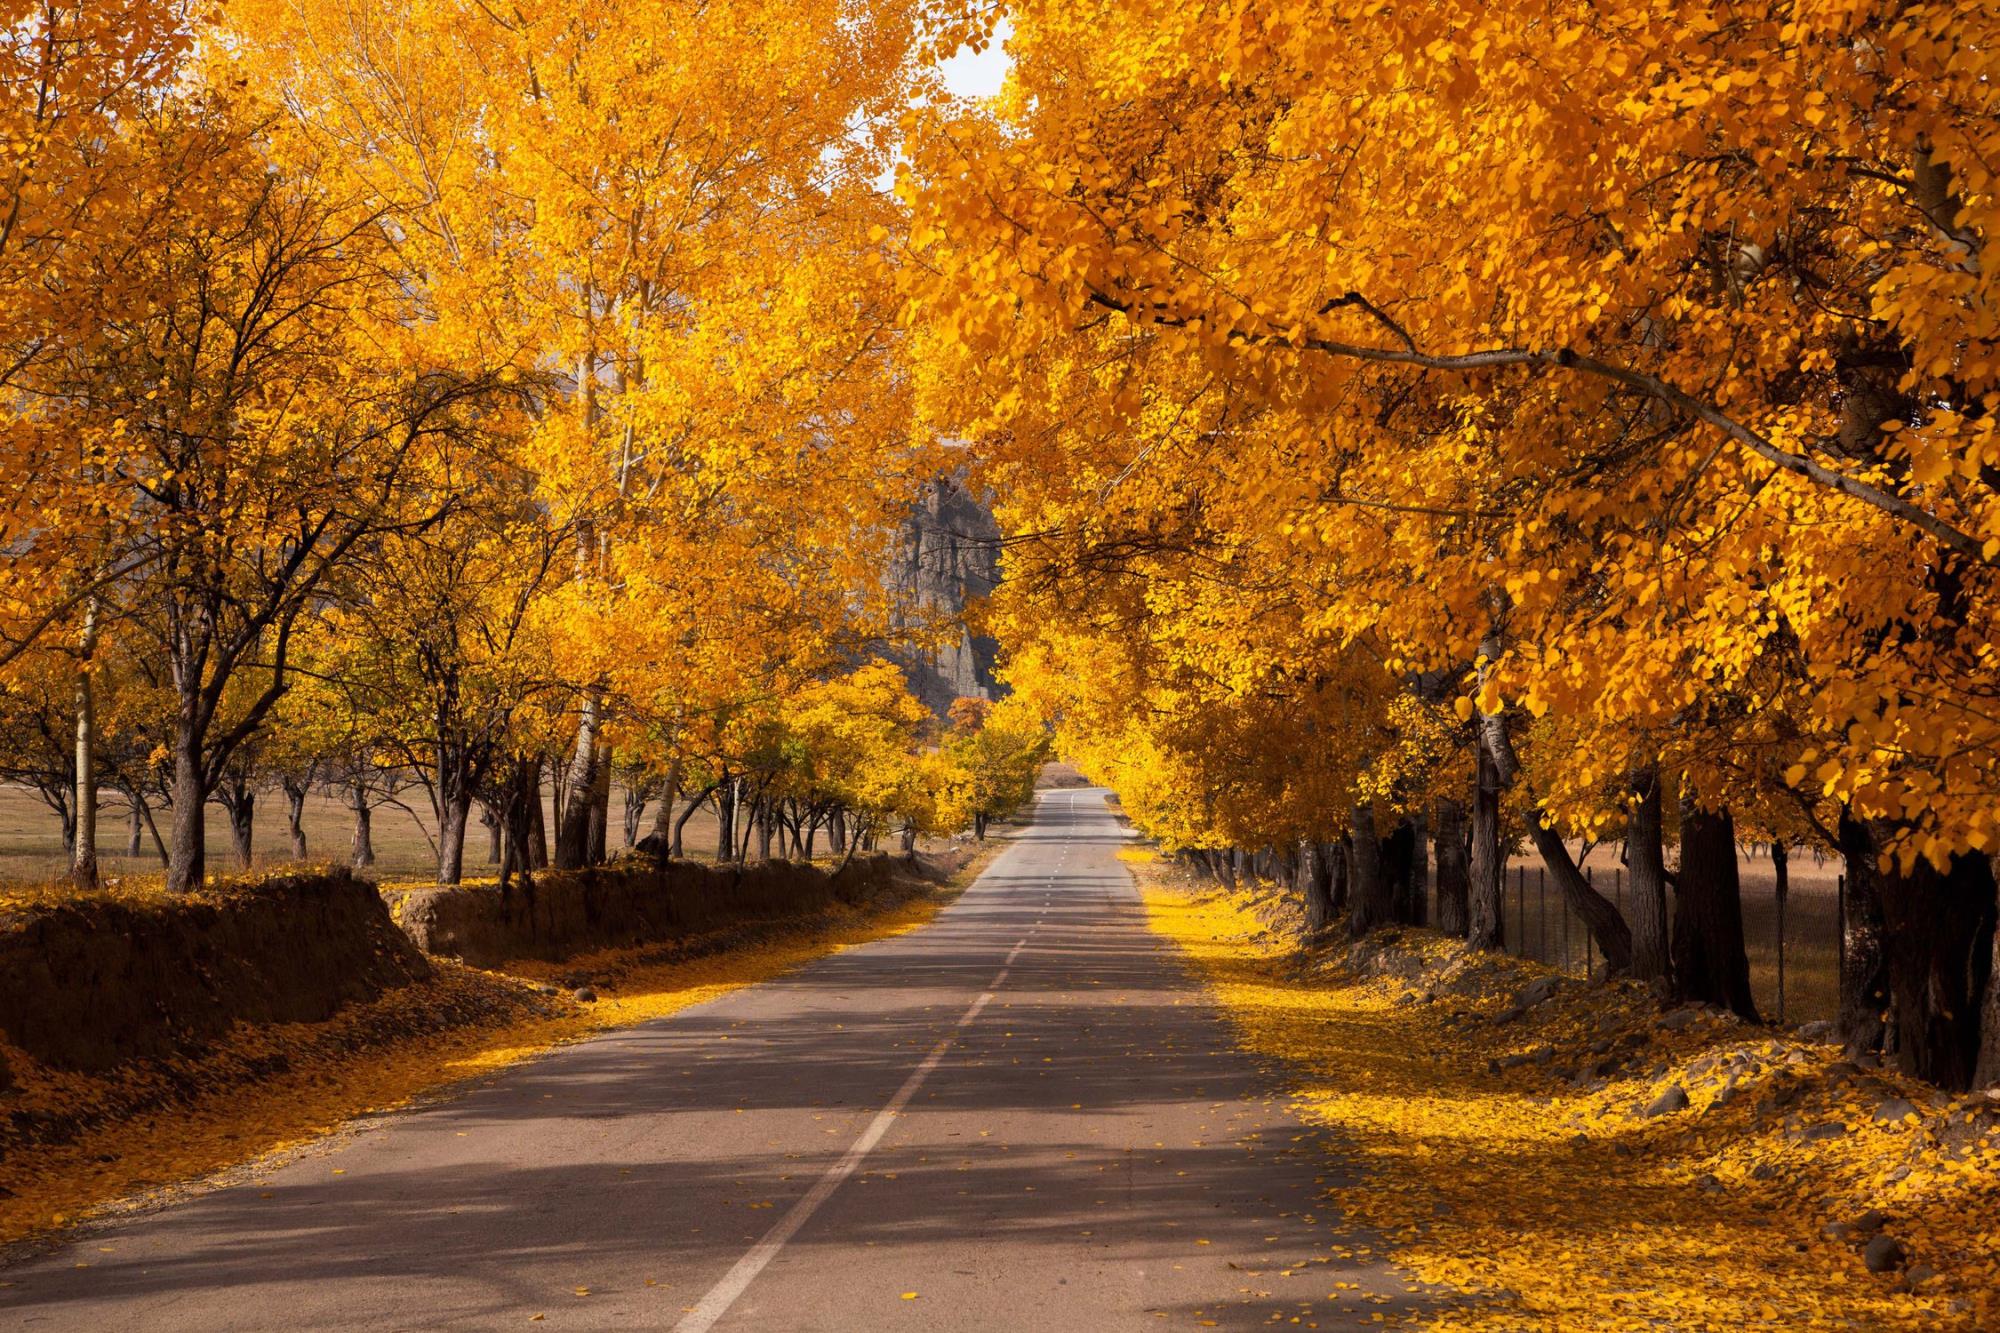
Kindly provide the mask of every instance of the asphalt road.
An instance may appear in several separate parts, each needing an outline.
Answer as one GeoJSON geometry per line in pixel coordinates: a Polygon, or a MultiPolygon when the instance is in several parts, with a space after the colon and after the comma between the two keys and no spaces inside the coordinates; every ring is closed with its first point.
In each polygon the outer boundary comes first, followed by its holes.
{"type": "Polygon", "coordinates": [[[1338,1257],[1372,1242],[1341,1227],[1321,1195],[1332,1179],[1327,1148],[1290,1118],[1168,945],[1152,934],[1116,848],[1125,836],[1095,789],[1044,792],[1033,824],[928,928],[833,956],[787,977],[521,1066],[457,1099],[341,1136],[265,1174],[119,1225],[0,1274],[0,1326],[102,1330],[563,1327],[750,1330],[992,1329],[996,1331],[1289,1327],[1356,1328],[1416,1297],[1373,1259],[1338,1257]]]}

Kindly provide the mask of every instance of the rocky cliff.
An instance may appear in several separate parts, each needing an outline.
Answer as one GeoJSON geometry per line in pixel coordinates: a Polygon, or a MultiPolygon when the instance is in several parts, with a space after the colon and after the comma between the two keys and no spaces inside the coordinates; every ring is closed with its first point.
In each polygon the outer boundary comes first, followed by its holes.
{"type": "Polygon", "coordinates": [[[891,588],[902,594],[913,624],[942,626],[934,645],[901,654],[915,694],[940,716],[957,696],[994,697],[999,691],[993,674],[997,647],[993,640],[972,634],[960,618],[969,602],[987,594],[999,583],[999,530],[988,507],[956,477],[945,477],[932,482],[913,510],[892,563],[891,588]]]}

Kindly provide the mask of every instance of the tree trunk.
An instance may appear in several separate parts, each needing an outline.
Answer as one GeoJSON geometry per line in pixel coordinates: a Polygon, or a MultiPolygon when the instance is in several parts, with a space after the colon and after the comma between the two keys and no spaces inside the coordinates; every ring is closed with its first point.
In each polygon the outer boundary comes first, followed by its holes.
{"type": "Polygon", "coordinates": [[[1350,826],[1353,878],[1352,905],[1349,921],[1350,934],[1358,937],[1395,920],[1398,888],[1396,873],[1407,866],[1407,851],[1391,850],[1388,840],[1377,837],[1377,823],[1372,807],[1365,802],[1354,807],[1350,826]]]}
{"type": "Polygon", "coordinates": [[[1583,923],[1613,973],[1628,972],[1631,962],[1631,938],[1629,929],[1615,904],[1594,890],[1577,867],[1558,831],[1543,825],[1540,819],[1531,815],[1529,821],[1532,838],[1569,908],[1583,923]]]}
{"type": "Polygon", "coordinates": [[[1632,976],[1648,983],[1668,978],[1670,967],[1666,882],[1664,858],[1662,802],[1657,770],[1650,765],[1633,772],[1630,783],[1633,798],[1627,820],[1626,857],[1631,886],[1632,976]]]}
{"type": "Polygon", "coordinates": [[[1301,848],[1301,885],[1305,908],[1305,931],[1308,936],[1315,935],[1331,926],[1336,916],[1332,893],[1333,868],[1329,845],[1307,842],[1301,848]]]}
{"type": "Polygon", "coordinates": [[[231,789],[225,807],[229,819],[234,849],[239,866],[246,870],[253,867],[253,840],[256,793],[246,784],[238,784],[231,789]]]}
{"type": "Polygon", "coordinates": [[[201,889],[205,881],[205,808],[208,792],[203,773],[201,740],[188,719],[183,716],[177,724],[173,758],[174,762],[172,803],[173,817],[167,883],[168,892],[185,894],[201,889]]]}
{"type": "Polygon", "coordinates": [[[844,857],[847,847],[847,836],[845,810],[834,809],[828,817],[828,837],[831,854],[844,857]]]}
{"type": "Polygon", "coordinates": [[[1435,824],[1437,905],[1437,929],[1451,937],[1464,937],[1470,926],[1468,847],[1466,839],[1466,809],[1462,802],[1447,798],[1437,801],[1435,824]]]}
{"type": "Polygon", "coordinates": [[[480,823],[488,830],[488,844],[487,863],[496,866],[501,862],[503,847],[503,819],[489,802],[481,801],[480,823]]]}
{"type": "Polygon", "coordinates": [[[975,834],[977,840],[982,842],[986,839],[989,817],[984,811],[975,812],[974,818],[975,834]]]}
{"type": "Polygon", "coordinates": [[[716,789],[712,788],[690,797],[674,821],[671,840],[670,859],[685,859],[684,842],[684,831],[687,824],[702,805],[716,789]]]}
{"type": "Polygon", "coordinates": [[[1989,952],[1987,979],[1980,1017],[1980,1048],[1972,1086],[1988,1088],[2000,1086],[2000,931],[1996,931],[1989,952]]]}
{"type": "Polygon", "coordinates": [[[436,882],[441,885],[456,885],[462,882],[465,844],[472,802],[471,792],[460,787],[448,793],[441,791],[437,838],[438,856],[436,882]]]}
{"type": "Polygon", "coordinates": [[[542,870],[549,867],[550,861],[547,822],[542,793],[542,761],[537,759],[530,765],[531,785],[522,798],[525,824],[524,858],[521,865],[522,870],[542,870]]]}
{"type": "Polygon", "coordinates": [[[309,793],[305,783],[287,780],[282,785],[286,797],[288,832],[292,860],[303,863],[308,857],[307,839],[302,825],[304,803],[309,793]]]}
{"type": "Polygon", "coordinates": [[[1497,769],[1482,735],[1476,746],[1475,776],[1468,845],[1468,916],[1465,937],[1473,947],[1498,950],[1503,946],[1503,900],[1505,865],[1500,843],[1500,783],[1497,769]]]}
{"type": "Polygon", "coordinates": [[[612,746],[601,744],[593,782],[589,791],[589,831],[586,849],[586,864],[595,865],[604,863],[609,858],[609,814],[613,759],[612,746]]]}
{"type": "Polygon", "coordinates": [[[143,854],[143,838],[145,819],[142,809],[142,797],[136,792],[128,793],[129,809],[128,838],[125,854],[127,858],[137,858],[143,854]]]}
{"type": "Polygon", "coordinates": [[[1942,872],[1923,859],[1907,872],[1885,872],[1881,892],[1897,1065],[1904,1072],[1950,1090],[1971,1089],[1981,1056],[1980,1023],[1991,977],[1995,930],[1995,884],[1991,863],[1981,855],[1956,855],[1942,872]]]}
{"type": "Polygon", "coordinates": [[[587,692],[580,708],[576,734],[570,762],[564,775],[563,786],[566,797],[558,817],[554,862],[557,869],[574,869],[588,864],[594,812],[592,796],[596,788],[600,755],[598,726],[601,697],[599,690],[593,689],[587,692]]]}
{"type": "Polygon", "coordinates": [[[1424,926],[1428,917],[1429,840],[1427,822],[1420,813],[1404,822],[1396,837],[1405,829],[1408,835],[1408,856],[1404,872],[1399,878],[1399,888],[1397,920],[1411,925],[1424,926]]]}
{"type": "Polygon", "coordinates": [[[95,757],[96,728],[93,677],[93,656],[98,637],[98,604],[95,596],[86,601],[76,678],[74,756],[75,782],[75,832],[72,843],[71,878],[79,887],[94,888],[98,884],[97,823],[98,785],[95,757]]]}
{"type": "Polygon", "coordinates": [[[635,847],[639,836],[638,832],[648,800],[643,789],[635,784],[625,788],[623,806],[623,846],[628,849],[635,847]]]}
{"type": "Polygon", "coordinates": [[[370,868],[376,860],[372,842],[372,807],[366,787],[360,782],[350,784],[350,802],[354,818],[350,854],[350,865],[357,870],[370,868]]]}
{"type": "MultiPolygon", "coordinates": [[[[1576,865],[1559,833],[1531,811],[1528,821],[1529,834],[1570,910],[1581,920],[1612,973],[1625,973],[1631,966],[1631,932],[1617,906],[1594,890],[1576,865]]],[[[1480,731],[1502,787],[1511,786],[1521,771],[1503,715],[1493,714],[1479,716],[1480,731]]]]}
{"type": "Polygon", "coordinates": [[[768,799],[758,801],[755,810],[755,819],[759,849],[759,860],[770,861],[772,857],[774,834],[774,813],[771,803],[768,799]]]}
{"type": "Polygon", "coordinates": [[[1702,811],[1690,793],[1683,793],[1680,804],[1681,848],[1675,907],[1672,949],[1675,992],[1681,999],[1724,1006],[1750,1022],[1760,1021],[1751,989],[1743,936],[1740,889],[1733,819],[1727,812],[1702,811]]]}
{"type": "Polygon", "coordinates": [[[1843,810],[1837,834],[1845,869],[1838,1031],[1850,1057],[1884,1051],[1889,1032],[1890,990],[1883,921],[1881,878],[1878,865],[1880,850],[1869,827],[1843,810]]]}
{"type": "Polygon", "coordinates": [[[715,793],[718,829],[716,857],[717,861],[725,863],[735,859],[735,819],[737,799],[736,780],[725,776],[715,793]]]}

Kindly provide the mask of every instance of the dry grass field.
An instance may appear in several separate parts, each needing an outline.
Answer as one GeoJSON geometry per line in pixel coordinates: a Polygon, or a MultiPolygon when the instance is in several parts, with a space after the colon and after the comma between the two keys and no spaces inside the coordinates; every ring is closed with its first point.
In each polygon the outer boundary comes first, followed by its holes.
{"type": "MultiPolygon", "coordinates": [[[[57,818],[30,789],[0,785],[0,881],[37,882],[61,876],[67,865],[57,818]]],[[[372,873],[385,880],[427,879],[434,873],[435,859],[431,837],[434,827],[421,791],[409,791],[400,805],[378,805],[372,816],[372,840],[376,858],[372,873]]],[[[142,831],[140,856],[128,856],[129,805],[115,793],[100,805],[98,840],[100,858],[106,876],[157,874],[162,864],[150,836],[142,831]]],[[[346,862],[351,852],[354,815],[344,801],[317,791],[307,800],[303,822],[309,862],[346,862]]],[[[292,863],[283,795],[274,791],[259,797],[253,846],[256,868],[276,868],[292,863]]],[[[226,811],[213,803],[208,810],[207,840],[211,870],[220,874],[238,869],[226,811]]],[[[683,834],[685,850],[691,859],[714,860],[718,827],[713,808],[705,807],[690,817],[683,834]]],[[[468,877],[486,873],[490,837],[476,817],[467,839],[465,866],[468,877]]],[[[623,847],[623,792],[614,788],[611,799],[611,838],[614,848],[623,847]]],[[[654,807],[646,807],[639,835],[651,830],[654,807]]],[[[165,811],[153,812],[163,838],[169,833],[165,811]]],[[[825,855],[826,845],[823,831],[815,850],[825,855]]],[[[545,819],[553,819],[552,805],[545,800],[545,819]]]]}

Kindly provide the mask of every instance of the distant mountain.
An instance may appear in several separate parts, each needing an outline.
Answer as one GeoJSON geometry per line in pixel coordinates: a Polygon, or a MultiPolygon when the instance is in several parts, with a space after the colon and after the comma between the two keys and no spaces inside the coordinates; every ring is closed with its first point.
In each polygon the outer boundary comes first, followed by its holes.
{"type": "MultiPolygon", "coordinates": [[[[892,562],[889,582],[908,599],[918,617],[927,620],[961,616],[969,600],[987,595],[999,582],[999,530],[988,507],[968,490],[961,477],[943,477],[931,483],[913,509],[892,562]]],[[[961,625],[955,639],[932,651],[903,653],[902,662],[914,693],[940,717],[954,699],[965,696],[993,698],[1001,692],[994,675],[997,642],[971,633],[961,625]]]]}

